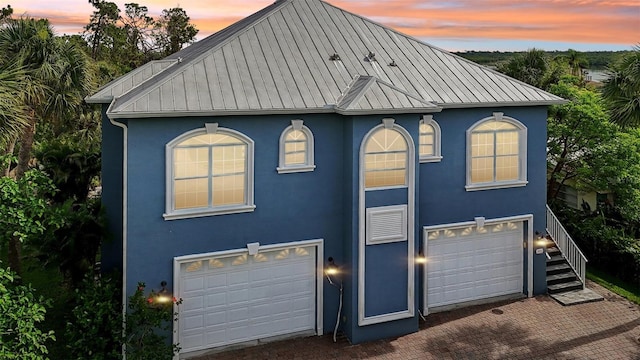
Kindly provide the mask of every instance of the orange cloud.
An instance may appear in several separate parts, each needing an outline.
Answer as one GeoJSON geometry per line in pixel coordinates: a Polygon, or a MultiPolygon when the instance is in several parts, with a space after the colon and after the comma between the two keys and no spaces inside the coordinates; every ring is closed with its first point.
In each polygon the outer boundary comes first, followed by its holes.
{"type": "MultiPolygon", "coordinates": [[[[541,0],[522,2],[510,0],[453,0],[445,2],[427,2],[423,0],[400,0],[376,2],[366,2],[355,0],[329,0],[329,3],[381,23],[397,30],[422,39],[458,39],[462,40],[483,39],[501,39],[531,41],[535,40],[569,42],[632,45],[640,43],[640,0],[541,0]]],[[[223,28],[271,3],[274,0],[218,0],[214,2],[202,2],[198,0],[182,0],[179,6],[185,9],[199,30],[199,39],[223,28]]],[[[92,10],[83,5],[80,13],[15,8],[15,14],[27,12],[33,17],[48,17],[54,26],[64,28],[66,33],[78,33],[87,23],[92,10]]],[[[148,0],[139,2],[148,6],[151,14],[157,16],[162,9],[178,6],[174,0],[148,0]]],[[[63,4],[69,0],[57,0],[63,4]]],[[[123,4],[118,3],[123,10],[123,4]]]]}

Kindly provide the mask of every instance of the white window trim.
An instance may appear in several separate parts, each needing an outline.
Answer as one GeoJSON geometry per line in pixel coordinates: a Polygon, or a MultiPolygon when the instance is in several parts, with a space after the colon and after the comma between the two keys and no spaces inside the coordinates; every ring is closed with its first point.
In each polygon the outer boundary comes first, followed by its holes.
{"type": "MultiPolygon", "coordinates": [[[[441,129],[438,123],[433,119],[433,115],[424,115],[422,120],[420,121],[419,125],[425,124],[426,125],[431,125],[434,130],[433,138],[434,136],[434,145],[433,143],[434,151],[434,155],[419,155],[419,159],[420,163],[436,162],[440,162],[443,158],[441,154],[441,129]]],[[[420,154],[420,132],[418,135],[418,144],[419,142],[418,153],[420,154]]]]}
{"type": "Polygon", "coordinates": [[[408,131],[395,123],[395,119],[387,118],[382,120],[383,124],[372,128],[364,137],[360,145],[359,162],[359,230],[358,265],[358,325],[363,326],[403,319],[415,317],[414,281],[415,275],[414,215],[415,183],[415,144],[408,131]],[[365,316],[365,255],[366,239],[365,235],[366,219],[365,192],[372,190],[382,190],[390,188],[407,188],[407,210],[408,216],[407,253],[408,257],[407,262],[407,310],[392,313],[369,316],[365,316]],[[365,146],[371,135],[382,127],[395,130],[401,133],[407,142],[408,154],[407,182],[405,186],[373,188],[365,189],[364,173],[364,164],[365,146]]]}
{"type": "Polygon", "coordinates": [[[306,172],[313,171],[316,167],[314,163],[314,139],[313,134],[308,127],[303,125],[303,120],[291,120],[292,124],[282,131],[279,141],[279,165],[276,169],[279,174],[306,172]],[[307,147],[305,164],[289,165],[285,165],[285,146],[286,136],[290,130],[298,130],[304,133],[307,139],[307,147]]]}
{"type": "Polygon", "coordinates": [[[165,145],[165,178],[166,182],[165,201],[165,212],[163,215],[164,220],[172,220],[238,213],[252,212],[256,207],[254,203],[254,141],[247,136],[237,131],[231,129],[218,127],[217,123],[205,124],[205,127],[189,131],[178,136],[165,145]],[[189,138],[200,135],[210,133],[217,133],[219,132],[228,134],[242,140],[247,146],[245,196],[245,203],[241,204],[210,207],[206,207],[175,210],[174,205],[175,200],[173,186],[173,150],[176,145],[189,138]]]}
{"type": "Polygon", "coordinates": [[[466,191],[473,191],[508,188],[521,187],[528,185],[527,176],[527,129],[525,125],[513,118],[506,116],[499,112],[494,112],[493,116],[485,118],[473,124],[466,132],[466,142],[467,146],[466,157],[466,191]],[[518,128],[519,132],[519,151],[518,164],[519,178],[515,180],[486,182],[482,183],[471,183],[472,157],[472,148],[471,143],[473,130],[484,122],[493,120],[504,121],[512,124],[518,128]]]}

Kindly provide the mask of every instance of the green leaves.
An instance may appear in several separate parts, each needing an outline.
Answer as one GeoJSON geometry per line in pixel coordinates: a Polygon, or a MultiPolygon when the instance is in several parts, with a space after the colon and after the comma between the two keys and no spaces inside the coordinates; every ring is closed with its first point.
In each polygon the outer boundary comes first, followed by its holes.
{"type": "Polygon", "coordinates": [[[34,289],[29,285],[21,285],[17,283],[15,274],[5,268],[0,268],[0,315],[0,358],[10,360],[36,359],[40,360],[47,359],[48,351],[45,342],[55,339],[53,331],[42,331],[38,325],[44,320],[46,312],[45,306],[46,302],[41,298],[35,298],[34,289]]]}
{"type": "Polygon", "coordinates": [[[604,83],[602,90],[603,97],[607,100],[611,121],[623,127],[640,127],[640,45],[635,47],[631,53],[626,54],[618,61],[610,65],[608,70],[610,76],[604,83]]]}

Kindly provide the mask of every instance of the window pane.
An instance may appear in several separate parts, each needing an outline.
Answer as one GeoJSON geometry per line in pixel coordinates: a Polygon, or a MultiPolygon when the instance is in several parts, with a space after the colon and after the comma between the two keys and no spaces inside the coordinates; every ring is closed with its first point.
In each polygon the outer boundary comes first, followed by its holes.
{"type": "Polygon", "coordinates": [[[431,156],[435,155],[434,153],[434,149],[433,145],[429,144],[427,145],[420,145],[420,155],[423,156],[431,156]]]}
{"type": "Polygon", "coordinates": [[[512,155],[510,156],[501,156],[496,158],[496,181],[518,180],[518,155],[512,155]]]}
{"type": "Polygon", "coordinates": [[[434,129],[432,125],[428,125],[423,122],[421,122],[419,127],[419,131],[421,135],[424,134],[432,134],[434,133],[434,129]]]}
{"type": "Polygon", "coordinates": [[[402,150],[406,151],[407,147],[406,142],[400,133],[395,130],[389,129],[380,129],[371,136],[367,142],[365,149],[365,153],[385,151],[402,150]]]}
{"type": "Polygon", "coordinates": [[[406,172],[405,168],[400,170],[369,171],[365,173],[365,187],[368,188],[376,187],[391,186],[404,185],[406,182],[406,172]]]}
{"type": "Polygon", "coordinates": [[[306,143],[307,138],[305,134],[301,131],[297,130],[292,130],[288,132],[286,136],[286,141],[295,140],[305,141],[306,143]]]}
{"type": "Polygon", "coordinates": [[[488,158],[478,158],[472,159],[471,170],[471,182],[474,183],[490,182],[494,181],[493,176],[493,156],[488,158]]]}
{"type": "Polygon", "coordinates": [[[208,206],[208,178],[198,178],[200,179],[176,180],[174,182],[175,209],[195,208],[208,206]]]}
{"type": "Polygon", "coordinates": [[[472,157],[483,156],[494,156],[494,133],[472,133],[472,157]]]}
{"type": "Polygon", "coordinates": [[[180,178],[204,176],[208,176],[209,166],[209,151],[208,147],[197,147],[195,148],[178,148],[174,149],[174,174],[175,178],[180,178]]]}
{"type": "Polygon", "coordinates": [[[219,175],[239,173],[244,173],[245,169],[246,145],[239,145],[235,146],[213,146],[213,176],[219,175]]]}
{"type": "Polygon", "coordinates": [[[244,203],[245,187],[245,174],[240,174],[238,175],[234,175],[222,176],[213,178],[213,205],[216,206],[238,204],[244,203]]]}
{"type": "Polygon", "coordinates": [[[220,134],[203,134],[189,138],[182,142],[177,145],[178,146],[206,145],[211,145],[240,144],[244,143],[239,139],[230,135],[220,134]]]}
{"type": "Polygon", "coordinates": [[[292,165],[296,165],[305,164],[306,162],[306,155],[303,151],[302,153],[298,152],[299,153],[290,153],[285,155],[285,165],[289,166],[292,165]]]}
{"type": "Polygon", "coordinates": [[[513,132],[500,132],[496,134],[496,155],[517,155],[519,151],[518,140],[518,132],[513,132]]]}
{"type": "Polygon", "coordinates": [[[474,128],[474,132],[477,131],[490,131],[510,129],[517,129],[517,127],[509,122],[491,120],[493,121],[487,121],[474,128]]]}

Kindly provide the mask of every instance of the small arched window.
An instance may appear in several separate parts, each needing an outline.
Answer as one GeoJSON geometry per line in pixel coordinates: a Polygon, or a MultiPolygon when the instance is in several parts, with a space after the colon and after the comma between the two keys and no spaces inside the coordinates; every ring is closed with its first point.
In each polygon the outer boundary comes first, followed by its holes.
{"type": "Polygon", "coordinates": [[[388,128],[382,127],[370,134],[366,142],[364,152],[364,177],[366,189],[384,187],[407,186],[408,151],[407,143],[402,134],[393,128],[388,128]]]}
{"type": "Polygon", "coordinates": [[[167,168],[167,194],[165,219],[169,220],[173,219],[243,212],[252,211],[255,207],[253,200],[253,140],[236,131],[217,127],[217,124],[206,124],[205,128],[187,132],[168,143],[166,148],[167,168]]]}
{"type": "Polygon", "coordinates": [[[288,173],[313,171],[315,169],[314,158],[314,141],[312,132],[304,125],[302,120],[292,120],[292,125],[284,129],[280,137],[279,150],[279,165],[277,168],[278,173],[288,173]]]}
{"type": "Polygon", "coordinates": [[[506,117],[501,113],[494,113],[494,116],[482,120],[473,125],[467,132],[467,190],[479,190],[491,188],[497,188],[523,186],[527,184],[526,169],[526,127],[518,121],[510,117],[506,117]]]}
{"type": "Polygon", "coordinates": [[[420,162],[438,162],[442,159],[441,152],[441,132],[438,123],[434,120],[432,115],[424,115],[419,125],[419,150],[420,162]]]}

